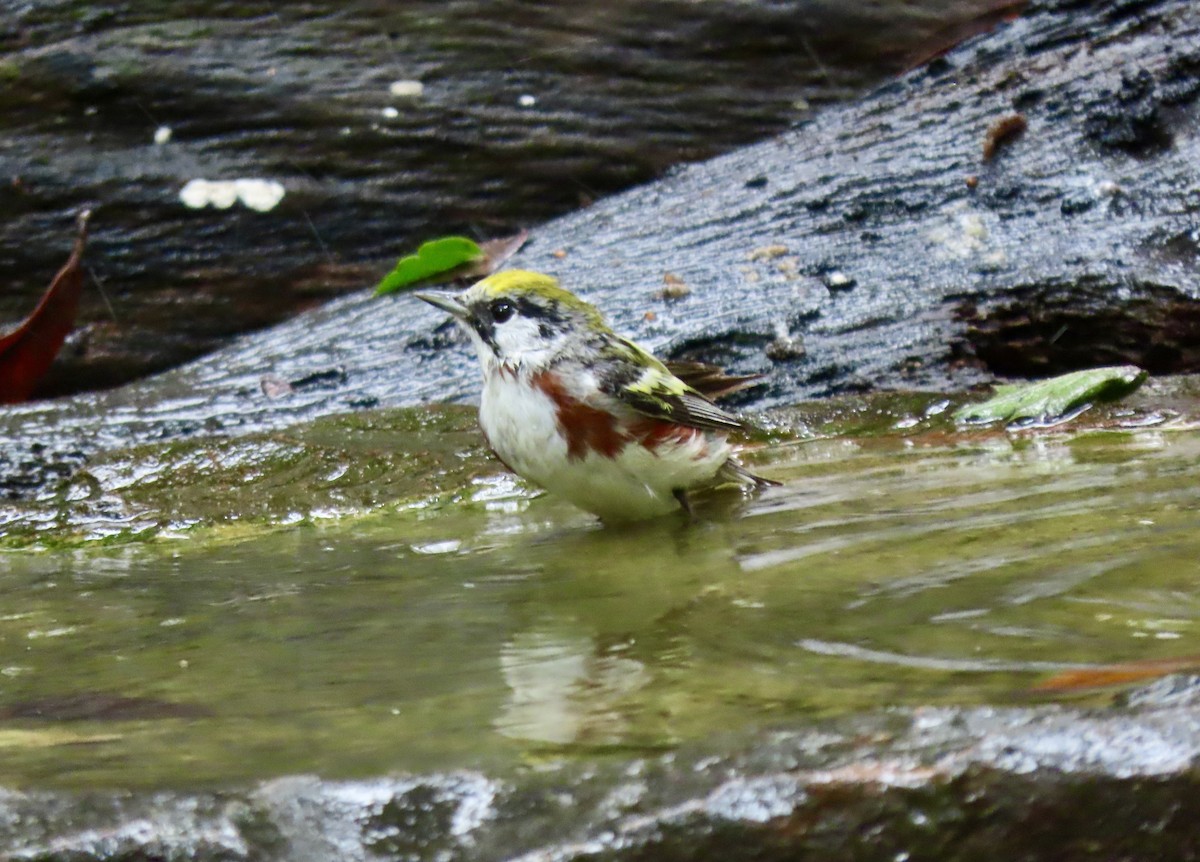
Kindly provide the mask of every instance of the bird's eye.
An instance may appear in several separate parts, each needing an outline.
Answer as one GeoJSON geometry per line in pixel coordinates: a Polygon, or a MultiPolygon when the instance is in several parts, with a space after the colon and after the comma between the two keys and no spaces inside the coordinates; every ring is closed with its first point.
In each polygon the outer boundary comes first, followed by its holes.
{"type": "Polygon", "coordinates": [[[511,318],[515,311],[514,305],[509,301],[505,299],[497,299],[492,302],[490,306],[491,316],[496,323],[502,323],[511,318]]]}

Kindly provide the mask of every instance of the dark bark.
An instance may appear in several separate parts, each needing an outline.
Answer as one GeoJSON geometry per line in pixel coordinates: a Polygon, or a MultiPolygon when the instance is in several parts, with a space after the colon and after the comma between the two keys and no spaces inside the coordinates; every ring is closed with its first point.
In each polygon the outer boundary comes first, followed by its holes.
{"type": "Polygon", "coordinates": [[[944,28],[972,21],[997,0],[930,0],[920,3],[843,4],[819,0],[588,2],[545,3],[480,0],[403,2],[117,2],[50,1],[16,5],[0,18],[0,319],[20,321],[67,251],[65,237],[77,209],[97,211],[89,265],[107,292],[116,318],[97,289],[85,296],[81,330],[41,393],[48,395],[118,383],[204,353],[239,332],[271,323],[377,279],[398,256],[428,238],[459,230],[486,237],[530,225],[637,182],[644,182],[681,160],[697,160],[773,133],[804,113],[795,102],[827,103],[897,70],[944,28]],[[288,194],[275,210],[188,210],[177,197],[186,181],[264,177],[284,183],[288,194]],[[425,82],[421,98],[393,98],[388,85],[409,78],[425,82]],[[173,130],[168,144],[152,143],[158,126],[173,130]]]}

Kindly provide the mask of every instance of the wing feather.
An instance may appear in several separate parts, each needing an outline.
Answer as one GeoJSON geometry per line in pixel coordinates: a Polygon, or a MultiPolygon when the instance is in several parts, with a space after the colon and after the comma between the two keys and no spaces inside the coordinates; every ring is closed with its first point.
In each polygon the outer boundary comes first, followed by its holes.
{"type": "Polygon", "coordinates": [[[677,377],[710,400],[716,401],[734,393],[760,384],[764,378],[762,374],[742,375],[728,375],[719,367],[703,362],[688,360],[673,360],[663,362],[667,369],[677,377]]]}
{"type": "Polygon", "coordinates": [[[670,371],[663,363],[633,342],[618,337],[610,347],[608,366],[598,378],[602,391],[643,415],[705,430],[741,430],[744,426],[739,419],[721,408],[670,371]]]}

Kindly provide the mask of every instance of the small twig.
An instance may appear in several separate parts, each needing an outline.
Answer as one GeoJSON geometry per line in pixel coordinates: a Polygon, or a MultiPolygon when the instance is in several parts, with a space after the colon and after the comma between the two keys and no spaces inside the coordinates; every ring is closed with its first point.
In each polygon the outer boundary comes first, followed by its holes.
{"type": "Polygon", "coordinates": [[[336,259],[320,235],[315,224],[307,212],[304,208],[300,208],[299,211],[309,226],[318,244],[327,260],[332,263],[336,262],[336,259]]]}
{"type": "Polygon", "coordinates": [[[119,324],[120,322],[114,307],[109,297],[102,281],[90,265],[86,268],[91,279],[98,289],[100,295],[114,322],[119,324]]]}
{"type": "Polygon", "coordinates": [[[824,65],[806,37],[801,37],[799,42],[824,78],[827,82],[832,81],[833,77],[828,68],[824,65]]]}
{"type": "Polygon", "coordinates": [[[156,126],[161,126],[162,124],[143,104],[140,100],[134,99],[133,101],[137,108],[156,126]]]}

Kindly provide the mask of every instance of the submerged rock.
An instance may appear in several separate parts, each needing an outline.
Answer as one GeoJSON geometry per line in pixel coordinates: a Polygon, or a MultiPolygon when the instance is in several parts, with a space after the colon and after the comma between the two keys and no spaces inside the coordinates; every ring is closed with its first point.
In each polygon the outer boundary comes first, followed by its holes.
{"type": "Polygon", "coordinates": [[[7,859],[86,862],[151,857],[208,860],[523,860],[527,862],[665,859],[787,860],[811,856],[832,860],[925,860],[1123,858],[1187,859],[1200,839],[1200,826],[1181,802],[1198,789],[1192,765],[1200,755],[1196,678],[1171,681],[1173,695],[1161,703],[1149,688],[1136,709],[940,708],[877,714],[727,745],[716,752],[696,749],[660,756],[554,763],[497,777],[473,771],[334,782],[303,776],[275,779],[242,790],[145,792],[0,792],[0,850],[7,859]]]}

